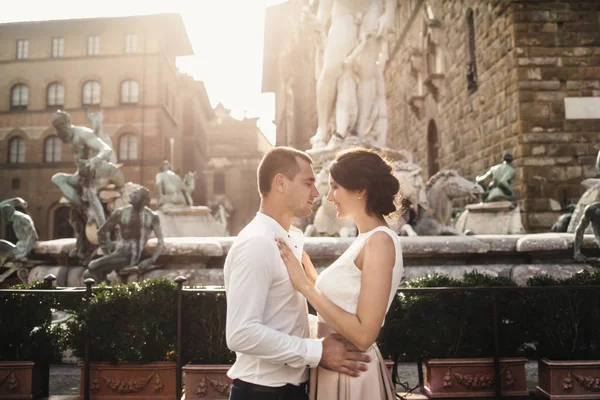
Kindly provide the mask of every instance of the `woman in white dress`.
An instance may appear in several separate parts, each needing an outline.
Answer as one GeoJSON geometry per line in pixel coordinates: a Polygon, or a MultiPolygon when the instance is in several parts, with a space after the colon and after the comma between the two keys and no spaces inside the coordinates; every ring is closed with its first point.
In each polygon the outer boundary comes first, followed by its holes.
{"type": "Polygon", "coordinates": [[[376,153],[360,148],[340,152],[330,167],[330,189],[327,199],[335,204],[338,218],[352,218],[359,231],[358,237],[340,258],[319,275],[305,251],[300,264],[283,242],[278,241],[279,248],[293,284],[307,299],[316,310],[319,318],[318,337],[324,337],[331,332],[337,332],[357,348],[372,357],[367,370],[355,378],[321,368],[311,371],[310,386],[310,400],[363,399],[396,399],[391,377],[387,371],[380,353],[375,343],[390,305],[403,276],[402,252],[399,238],[386,224],[383,216],[395,212],[399,183],[391,172],[391,166],[376,153]]]}

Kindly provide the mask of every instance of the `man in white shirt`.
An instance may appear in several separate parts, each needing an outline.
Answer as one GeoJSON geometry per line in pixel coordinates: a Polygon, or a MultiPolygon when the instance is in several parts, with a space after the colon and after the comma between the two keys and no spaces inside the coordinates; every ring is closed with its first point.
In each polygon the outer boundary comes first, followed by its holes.
{"type": "Polygon", "coordinates": [[[303,244],[303,233],[291,225],[294,217],[305,217],[311,215],[313,200],[320,195],[316,188],[311,158],[305,153],[288,147],[275,147],[264,156],[258,168],[258,181],[261,198],[261,206],[256,216],[240,233],[228,253],[224,267],[224,277],[227,296],[227,312],[226,335],[228,347],[236,353],[236,361],[227,374],[233,381],[230,400],[258,399],[289,400],[307,400],[308,369],[317,365],[352,376],[358,376],[359,372],[365,370],[370,358],[340,339],[337,334],[321,339],[310,339],[307,301],[294,289],[280,255],[275,239],[282,238],[293,251],[296,257],[301,260],[303,244]]]}

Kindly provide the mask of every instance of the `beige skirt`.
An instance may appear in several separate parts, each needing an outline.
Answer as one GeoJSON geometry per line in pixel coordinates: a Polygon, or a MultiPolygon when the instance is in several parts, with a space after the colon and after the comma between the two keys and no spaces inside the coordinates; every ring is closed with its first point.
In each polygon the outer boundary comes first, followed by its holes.
{"type": "MultiPolygon", "coordinates": [[[[382,356],[375,343],[366,352],[371,358],[367,371],[361,372],[359,377],[352,377],[319,367],[310,370],[309,390],[309,396],[310,400],[361,400],[365,399],[374,400],[392,400],[396,399],[391,376],[387,369],[382,356]]],[[[322,337],[332,332],[331,328],[323,323],[319,323],[318,336],[322,337]]]]}

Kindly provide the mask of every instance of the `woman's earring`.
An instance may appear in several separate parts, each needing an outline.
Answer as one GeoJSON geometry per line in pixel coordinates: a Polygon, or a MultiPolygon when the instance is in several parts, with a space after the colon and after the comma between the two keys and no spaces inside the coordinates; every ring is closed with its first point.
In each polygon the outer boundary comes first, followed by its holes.
{"type": "Polygon", "coordinates": [[[357,196],[358,200],[362,200],[362,196],[358,196],[358,198],[357,196]]]}

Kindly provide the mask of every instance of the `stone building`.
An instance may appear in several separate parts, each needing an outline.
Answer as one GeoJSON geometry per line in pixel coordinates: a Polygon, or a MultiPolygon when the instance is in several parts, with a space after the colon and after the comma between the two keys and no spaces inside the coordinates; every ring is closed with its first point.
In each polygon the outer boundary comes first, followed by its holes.
{"type": "MultiPolygon", "coordinates": [[[[585,189],[579,183],[584,179],[596,176],[595,159],[600,146],[600,2],[593,0],[570,1],[522,0],[398,0],[397,31],[390,41],[390,54],[385,73],[389,121],[388,147],[412,151],[416,162],[425,168],[429,177],[440,169],[456,169],[464,176],[473,179],[493,165],[502,162],[502,152],[512,152],[517,173],[514,185],[523,213],[523,222],[528,232],[548,231],[558,215],[561,207],[578,200],[585,189]]],[[[284,98],[277,96],[278,108],[284,98]]],[[[305,71],[306,76],[312,76],[312,71],[305,71]]]]}
{"type": "Polygon", "coordinates": [[[260,202],[257,180],[257,167],[263,155],[271,149],[272,145],[257,126],[257,118],[246,118],[239,120],[232,117],[229,110],[225,108],[222,104],[218,104],[214,111],[216,118],[208,132],[208,148],[209,160],[205,171],[208,204],[215,208],[219,202],[223,202],[225,208],[229,209],[228,230],[230,235],[237,235],[241,229],[253,219],[259,208],[260,202]]]}
{"type": "MultiPolygon", "coordinates": [[[[103,111],[103,131],[109,135],[127,181],[144,184],[156,197],[155,176],[161,161],[169,159],[176,171],[197,170],[200,177],[207,161],[207,143],[206,130],[209,122],[214,116],[204,85],[179,72],[174,64],[177,56],[193,55],[192,48],[179,14],[158,14],[146,16],[62,20],[0,24],[0,161],[0,192],[3,198],[21,196],[29,202],[28,211],[34,220],[41,240],[69,236],[68,208],[59,203],[62,193],[50,182],[53,173],[74,171],[75,167],[69,148],[61,143],[51,125],[52,113],[59,108],[70,113],[74,124],[91,126],[85,112],[103,111]]],[[[197,183],[197,203],[205,202],[203,182],[197,183]]]]}
{"type": "Polygon", "coordinates": [[[276,145],[285,145],[304,150],[310,148],[309,138],[315,133],[317,123],[316,104],[315,69],[316,34],[314,28],[303,19],[304,12],[308,10],[307,0],[291,0],[270,7],[266,10],[263,60],[262,91],[274,93],[276,98],[275,118],[274,122],[277,127],[276,134],[276,145]]]}

